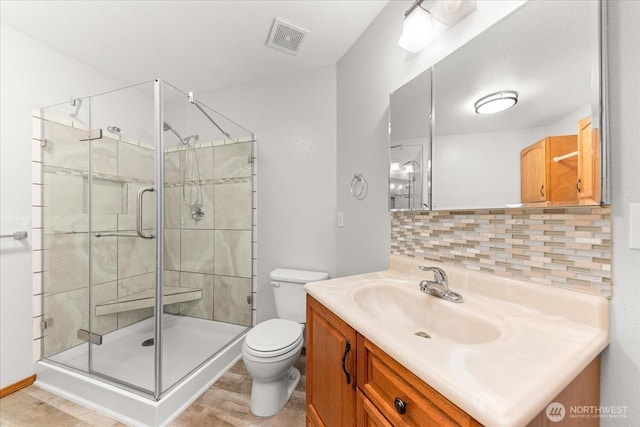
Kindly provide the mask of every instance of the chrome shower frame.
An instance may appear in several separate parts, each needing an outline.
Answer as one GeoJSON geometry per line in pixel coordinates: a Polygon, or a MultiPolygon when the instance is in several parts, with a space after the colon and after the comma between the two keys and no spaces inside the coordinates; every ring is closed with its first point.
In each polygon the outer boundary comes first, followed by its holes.
{"type": "MultiPolygon", "coordinates": [[[[155,318],[154,335],[154,361],[154,373],[155,377],[154,398],[158,401],[162,394],[163,375],[162,370],[162,340],[163,306],[164,257],[157,254],[164,254],[164,190],[156,191],[156,235],[155,280],[155,299],[154,314],[155,318]]],[[[154,144],[156,148],[155,181],[157,185],[164,183],[164,157],[160,154],[164,153],[164,122],[163,89],[161,79],[156,79],[154,83],[154,144]]]]}

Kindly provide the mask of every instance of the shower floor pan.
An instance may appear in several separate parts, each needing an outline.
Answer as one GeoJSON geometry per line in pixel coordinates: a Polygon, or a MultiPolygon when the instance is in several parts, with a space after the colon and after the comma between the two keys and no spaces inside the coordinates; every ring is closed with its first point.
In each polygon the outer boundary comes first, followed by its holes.
{"type": "MultiPolygon", "coordinates": [[[[164,313],[163,323],[163,388],[167,389],[194,369],[197,365],[203,364],[186,379],[172,389],[158,401],[148,398],[77,371],[60,366],[61,364],[88,371],[88,344],[80,345],[49,358],[54,363],[44,360],[37,361],[37,386],[103,413],[132,426],[166,426],[208,388],[241,357],[242,343],[248,327],[164,313]],[[202,364],[213,353],[219,353],[210,360],[202,364]]],[[[125,381],[140,388],[154,390],[154,346],[142,346],[142,342],[153,336],[153,317],[130,326],[103,336],[103,344],[92,348],[93,370],[103,375],[125,381]]]]}

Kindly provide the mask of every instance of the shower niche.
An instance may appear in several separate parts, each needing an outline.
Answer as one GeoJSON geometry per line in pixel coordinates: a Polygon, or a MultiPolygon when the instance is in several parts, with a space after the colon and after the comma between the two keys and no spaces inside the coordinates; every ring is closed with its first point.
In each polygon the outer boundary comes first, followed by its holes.
{"type": "Polygon", "coordinates": [[[41,225],[42,249],[34,252],[42,264],[42,325],[40,375],[46,388],[47,366],[80,374],[97,381],[160,402],[169,391],[193,380],[194,372],[201,371],[228,350],[235,347],[238,353],[222,357],[229,360],[239,355],[241,339],[253,322],[255,215],[255,138],[252,132],[204,104],[196,98],[162,80],[152,81],[43,108],[37,121],[42,162],[37,171],[40,176],[42,204],[41,225]]]}

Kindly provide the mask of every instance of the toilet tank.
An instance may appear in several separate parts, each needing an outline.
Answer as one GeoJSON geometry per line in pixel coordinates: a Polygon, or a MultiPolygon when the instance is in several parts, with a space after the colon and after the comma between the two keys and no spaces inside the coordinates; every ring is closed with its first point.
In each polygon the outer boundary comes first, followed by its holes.
{"type": "Polygon", "coordinates": [[[304,284],[317,281],[325,280],[329,278],[329,273],[278,268],[272,271],[270,275],[274,296],[277,318],[291,320],[300,323],[306,323],[306,294],[304,290],[304,284]]]}

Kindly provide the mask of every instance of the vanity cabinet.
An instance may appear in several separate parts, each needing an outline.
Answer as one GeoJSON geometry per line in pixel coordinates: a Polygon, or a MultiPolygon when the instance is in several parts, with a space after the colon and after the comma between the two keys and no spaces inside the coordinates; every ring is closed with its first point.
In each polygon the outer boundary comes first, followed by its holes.
{"type": "Polygon", "coordinates": [[[306,411],[307,425],[316,427],[355,426],[356,394],[356,334],[355,330],[311,297],[307,295],[307,308],[306,379],[307,383],[306,396],[306,411]]]}
{"type": "Polygon", "coordinates": [[[554,158],[577,152],[577,135],[571,135],[548,137],[521,150],[521,202],[527,204],[547,204],[551,205],[555,202],[565,203],[570,202],[578,202],[576,187],[578,176],[577,161],[575,157],[571,157],[555,162],[554,158]]]}
{"type": "MultiPolygon", "coordinates": [[[[357,385],[364,395],[363,399],[368,400],[390,424],[386,425],[405,426],[480,426],[479,423],[401,365],[364,337],[359,334],[357,352],[357,385]]],[[[359,412],[356,418],[365,420],[373,418],[370,413],[359,412]]],[[[369,425],[385,425],[383,424],[369,423],[369,425]]]]}
{"type": "Polygon", "coordinates": [[[578,197],[580,204],[598,204],[600,199],[599,189],[600,173],[599,168],[600,163],[599,154],[600,153],[599,140],[596,129],[592,129],[591,117],[589,116],[578,122],[577,148],[578,154],[578,177],[576,187],[578,191],[578,197]]]}
{"type": "MultiPolygon", "coordinates": [[[[477,427],[481,424],[404,367],[313,298],[307,294],[307,370],[306,385],[307,401],[306,414],[307,426],[318,427],[351,426],[366,427],[417,426],[460,426],[477,427]]],[[[596,357],[553,401],[561,402],[566,406],[599,405],[599,357],[596,357]]],[[[543,409],[526,427],[572,426],[597,426],[600,421],[596,418],[587,419],[566,417],[561,423],[551,423],[543,409]]]]}
{"type": "Polygon", "coordinates": [[[315,427],[352,426],[375,426],[379,427],[400,426],[480,426],[477,422],[394,360],[314,299],[307,295],[307,397],[307,425],[315,427]]]}

